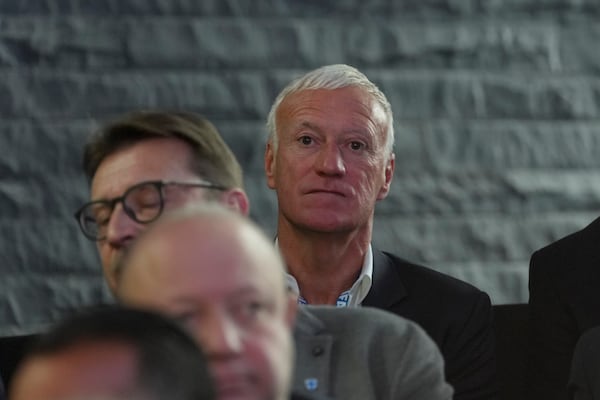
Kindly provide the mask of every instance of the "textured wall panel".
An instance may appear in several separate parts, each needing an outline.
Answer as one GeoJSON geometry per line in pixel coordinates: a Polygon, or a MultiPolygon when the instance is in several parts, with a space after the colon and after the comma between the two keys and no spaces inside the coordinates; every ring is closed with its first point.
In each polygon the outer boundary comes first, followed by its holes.
{"type": "Polygon", "coordinates": [[[263,169],[266,115],[276,94],[291,79],[322,64],[343,62],[358,66],[387,93],[394,111],[396,124],[396,171],[390,194],[376,209],[374,243],[382,248],[473,283],[489,293],[495,303],[527,301],[528,256],[536,249],[587,224],[600,213],[600,59],[596,50],[599,34],[600,6],[593,0],[502,0],[476,1],[432,0],[410,1],[380,0],[365,1],[219,0],[123,0],[115,1],[61,0],[0,1],[0,274],[0,334],[37,331],[74,307],[111,300],[103,283],[95,246],[81,235],[72,214],[88,198],[88,186],[81,170],[81,150],[90,133],[107,119],[136,108],[184,109],[205,114],[215,123],[242,163],[253,217],[271,236],[276,232],[276,195],[266,187],[263,169]]]}

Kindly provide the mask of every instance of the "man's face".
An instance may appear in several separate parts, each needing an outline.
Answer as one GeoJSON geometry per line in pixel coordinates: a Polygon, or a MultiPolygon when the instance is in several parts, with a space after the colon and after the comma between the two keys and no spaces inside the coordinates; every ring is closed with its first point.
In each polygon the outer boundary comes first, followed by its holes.
{"type": "MultiPolygon", "coordinates": [[[[118,150],[107,157],[100,163],[91,185],[91,200],[110,199],[120,196],[130,187],[140,182],[161,180],[165,181],[194,182],[198,180],[198,176],[191,171],[190,167],[192,154],[188,145],[183,141],[173,138],[158,138],[145,140],[118,150]]],[[[110,288],[114,291],[115,283],[115,265],[133,241],[147,225],[137,223],[124,212],[121,202],[114,209],[107,224],[107,237],[97,243],[105,277],[110,288]]],[[[202,200],[205,194],[205,189],[196,188],[192,189],[184,189],[172,187],[165,194],[165,211],[171,208],[180,207],[188,203],[202,200]]]]}
{"type": "Polygon", "coordinates": [[[256,237],[243,230],[234,232],[228,222],[197,225],[191,222],[177,224],[161,231],[159,235],[147,237],[136,246],[122,273],[117,288],[118,299],[128,305],[157,310],[181,320],[200,344],[207,356],[217,387],[217,396],[220,400],[239,399],[269,400],[286,398],[289,388],[293,356],[291,333],[296,302],[285,293],[281,264],[274,258],[272,244],[255,241],[256,237]]]}
{"type": "Polygon", "coordinates": [[[373,97],[360,88],[347,87],[333,90],[306,90],[287,96],[281,104],[276,116],[278,146],[275,150],[270,142],[267,146],[265,163],[268,185],[277,192],[280,216],[292,225],[306,230],[328,232],[342,232],[359,229],[371,223],[376,201],[384,198],[388,193],[393,174],[394,164],[393,155],[388,154],[385,146],[386,136],[384,129],[386,117],[383,109],[373,97]]]}
{"type": "Polygon", "coordinates": [[[137,389],[137,363],[135,352],[124,343],[108,342],[83,342],[56,353],[43,356],[39,355],[26,360],[17,373],[11,386],[10,400],[59,400],[81,398],[79,399],[106,398],[122,399],[130,398],[137,389]]]}

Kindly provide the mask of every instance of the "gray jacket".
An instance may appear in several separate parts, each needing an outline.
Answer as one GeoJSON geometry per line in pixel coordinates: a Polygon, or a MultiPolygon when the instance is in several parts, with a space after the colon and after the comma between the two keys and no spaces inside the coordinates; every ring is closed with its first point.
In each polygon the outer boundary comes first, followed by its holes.
{"type": "Polygon", "coordinates": [[[294,332],[296,344],[296,363],[294,389],[296,393],[324,395],[341,400],[446,400],[452,398],[453,389],[445,380],[443,359],[435,343],[417,324],[388,312],[369,307],[353,308],[338,308],[331,306],[300,306],[294,332]]]}

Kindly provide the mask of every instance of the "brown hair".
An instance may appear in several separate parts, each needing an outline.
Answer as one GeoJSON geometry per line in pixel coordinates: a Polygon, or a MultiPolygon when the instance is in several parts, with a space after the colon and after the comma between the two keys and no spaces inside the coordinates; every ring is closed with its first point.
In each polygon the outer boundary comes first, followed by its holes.
{"type": "Polygon", "coordinates": [[[148,139],[164,137],[178,138],[186,142],[192,150],[192,170],[202,178],[214,183],[230,188],[238,187],[243,189],[243,177],[242,170],[234,154],[222,138],[214,125],[205,118],[196,114],[185,112],[151,111],[135,111],[119,118],[100,128],[92,137],[84,148],[83,167],[87,178],[91,182],[101,162],[109,155],[120,149],[148,139]]]}

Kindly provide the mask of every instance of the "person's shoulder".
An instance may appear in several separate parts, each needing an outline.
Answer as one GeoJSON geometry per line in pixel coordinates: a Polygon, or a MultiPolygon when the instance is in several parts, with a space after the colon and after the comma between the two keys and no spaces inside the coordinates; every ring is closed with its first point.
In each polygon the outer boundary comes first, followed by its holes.
{"type": "Polygon", "coordinates": [[[541,278],[540,275],[550,274],[560,280],[561,278],[569,279],[569,275],[576,270],[589,270],[590,267],[595,267],[597,263],[595,259],[600,252],[597,244],[600,239],[600,218],[598,218],[582,229],[567,235],[533,252],[530,261],[530,280],[536,281],[541,278]]]}
{"type": "Polygon", "coordinates": [[[416,323],[393,313],[382,309],[371,307],[339,307],[324,305],[307,305],[303,307],[304,311],[312,315],[317,318],[327,326],[334,327],[339,330],[344,330],[353,327],[363,327],[368,326],[371,331],[381,330],[384,331],[417,331],[421,329],[416,323]]]}
{"type": "Polygon", "coordinates": [[[570,233],[563,237],[535,251],[533,255],[540,256],[544,256],[553,257],[561,253],[569,252],[569,253],[579,249],[592,246],[595,247],[598,239],[600,239],[600,217],[597,218],[585,227],[577,231],[570,233]]]}
{"type": "Polygon", "coordinates": [[[366,306],[346,308],[323,305],[311,306],[311,305],[302,306],[304,312],[319,320],[323,328],[322,333],[327,333],[338,337],[347,344],[356,349],[357,343],[371,343],[368,347],[372,351],[393,347],[400,351],[410,345],[422,348],[438,348],[422,327],[415,322],[389,311],[373,307],[366,306]]]}
{"type": "Polygon", "coordinates": [[[425,266],[411,262],[389,252],[384,251],[380,252],[391,261],[404,284],[409,287],[422,287],[427,288],[428,293],[449,294],[454,296],[470,298],[476,297],[489,298],[487,294],[473,285],[469,283],[459,279],[425,266]]]}

